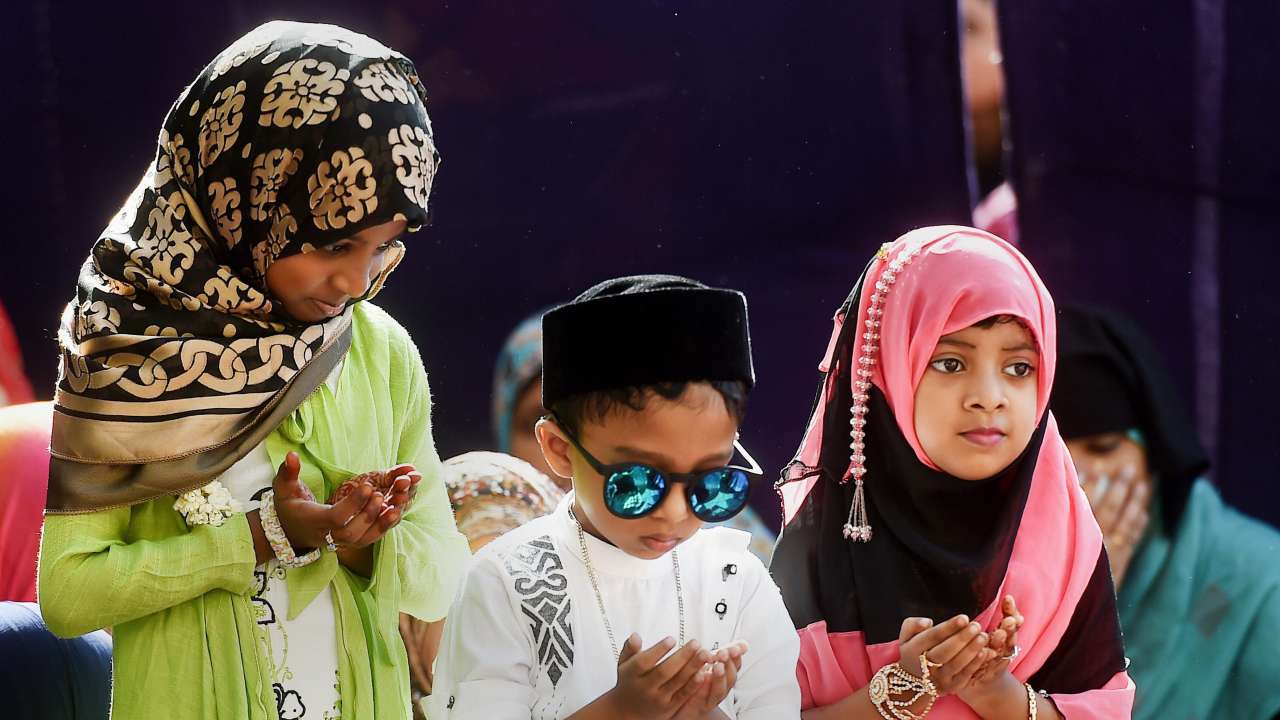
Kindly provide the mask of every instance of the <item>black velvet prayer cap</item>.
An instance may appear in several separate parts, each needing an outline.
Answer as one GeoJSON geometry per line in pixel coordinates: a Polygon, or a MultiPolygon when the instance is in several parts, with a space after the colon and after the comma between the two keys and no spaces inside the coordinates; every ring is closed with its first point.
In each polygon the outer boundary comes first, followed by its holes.
{"type": "Polygon", "coordinates": [[[754,383],[746,298],[740,291],[710,287],[684,277],[669,275],[639,275],[608,280],[592,287],[567,304],[551,310],[543,316],[543,403],[546,408],[570,396],[619,388],[652,385],[665,382],[742,381],[750,388],[754,383]]]}

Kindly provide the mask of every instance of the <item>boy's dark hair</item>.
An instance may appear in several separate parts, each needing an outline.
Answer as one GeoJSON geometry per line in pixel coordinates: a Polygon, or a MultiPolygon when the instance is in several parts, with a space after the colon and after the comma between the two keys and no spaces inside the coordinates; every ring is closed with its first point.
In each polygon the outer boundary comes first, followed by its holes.
{"type": "Polygon", "coordinates": [[[643,411],[652,397],[656,396],[668,400],[678,400],[693,382],[706,382],[720,395],[730,416],[740,426],[745,416],[749,389],[744,381],[681,381],[657,383],[650,385],[615,388],[570,396],[553,404],[548,410],[569,432],[578,433],[583,424],[602,421],[611,413],[623,408],[638,412],[643,411]]]}

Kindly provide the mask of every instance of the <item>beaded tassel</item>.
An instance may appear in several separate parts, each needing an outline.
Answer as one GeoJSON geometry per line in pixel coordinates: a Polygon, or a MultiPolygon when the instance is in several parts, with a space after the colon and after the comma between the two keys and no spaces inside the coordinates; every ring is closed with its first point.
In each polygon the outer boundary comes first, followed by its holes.
{"type": "MultiPolygon", "coordinates": [[[[921,246],[908,251],[902,251],[887,267],[875,284],[864,323],[863,341],[854,362],[853,402],[851,409],[851,462],[842,482],[854,479],[855,490],[848,517],[843,527],[843,537],[856,542],[869,542],[873,533],[867,515],[864,489],[865,467],[865,429],[873,367],[877,364],[880,336],[881,320],[884,314],[884,308],[890,289],[905,266],[921,252],[921,246]]],[[[888,259],[890,244],[885,244],[877,254],[882,263],[888,259]]]]}

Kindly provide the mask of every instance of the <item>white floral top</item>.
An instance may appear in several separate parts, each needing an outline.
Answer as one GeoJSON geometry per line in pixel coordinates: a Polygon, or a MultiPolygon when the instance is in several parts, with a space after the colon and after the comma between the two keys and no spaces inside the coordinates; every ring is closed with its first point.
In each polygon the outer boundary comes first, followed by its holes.
{"type": "MultiPolygon", "coordinates": [[[[268,661],[279,720],[328,720],[339,717],[338,666],[338,648],[335,612],[331,593],[321,593],[294,620],[288,620],[289,597],[285,579],[287,570],[273,558],[255,569],[256,586],[253,601],[258,618],[259,642],[263,658],[268,661]]],[[[259,445],[218,478],[247,513],[257,508],[261,494],[270,488],[276,471],[264,445],[259,445]]],[[[334,393],[341,363],[326,382],[334,393]]]]}

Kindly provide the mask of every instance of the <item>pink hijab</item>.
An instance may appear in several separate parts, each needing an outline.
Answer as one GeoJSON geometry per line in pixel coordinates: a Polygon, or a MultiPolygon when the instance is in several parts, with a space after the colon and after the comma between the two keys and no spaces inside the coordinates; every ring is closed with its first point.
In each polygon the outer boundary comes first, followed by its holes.
{"type": "MultiPolygon", "coordinates": [[[[1026,324],[1039,348],[1037,415],[1041,434],[1022,509],[1000,587],[974,619],[990,630],[1001,620],[998,599],[1012,593],[1026,621],[1017,638],[1021,650],[1010,671],[1023,682],[1033,677],[1054,658],[1069,631],[1078,632],[1079,614],[1094,606],[1115,608],[1109,573],[1098,571],[1106,563],[1099,531],[1052,416],[1045,417],[1055,369],[1056,332],[1054,302],[1030,263],[1011,245],[986,232],[956,225],[918,229],[883,247],[868,267],[857,298],[857,316],[839,314],[822,370],[830,371],[836,364],[864,356],[872,296],[879,286],[883,298],[878,355],[870,380],[888,404],[899,431],[921,465],[942,475],[922,448],[913,426],[915,390],[941,337],[997,315],[1012,315],[1026,324]],[[851,354],[843,325],[855,322],[851,354]],[[896,259],[902,265],[890,283],[884,277],[896,259]]],[[[792,559],[832,556],[818,550],[815,543],[837,553],[840,563],[819,568],[818,573],[841,572],[846,561],[856,569],[894,555],[880,555],[896,528],[877,528],[876,494],[868,490],[874,536],[867,544],[845,550],[849,542],[818,518],[814,488],[828,482],[824,497],[839,497],[829,454],[837,441],[848,444],[849,418],[834,424],[826,416],[832,406],[847,408],[852,387],[834,381],[837,373],[828,372],[815,412],[796,457],[779,489],[784,501],[785,527],[778,552],[785,563],[784,545],[795,524],[796,542],[808,546],[792,559]],[[822,438],[842,427],[842,437],[822,438]]],[[[789,605],[799,597],[794,614],[802,639],[799,675],[806,708],[832,704],[868,683],[875,670],[900,658],[896,640],[866,643],[866,611],[834,623],[830,615],[844,612],[805,596],[804,579],[788,587],[777,555],[773,567],[789,605]]],[[[1053,694],[1057,706],[1072,719],[1128,717],[1134,688],[1122,668],[1103,684],[1087,691],[1053,694]]],[[[971,718],[977,716],[957,697],[945,697],[933,708],[931,718],[971,718]]],[[[911,474],[894,470],[867,473],[865,484],[894,483],[911,474]]],[[[1052,667],[1043,678],[1063,678],[1061,670],[1052,667]]],[[[847,596],[860,598],[855,581],[847,596]]],[[[809,578],[810,582],[831,584],[831,579],[809,578]]]]}

